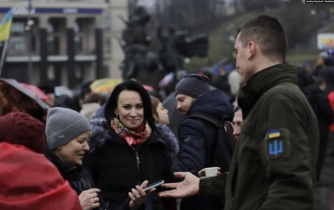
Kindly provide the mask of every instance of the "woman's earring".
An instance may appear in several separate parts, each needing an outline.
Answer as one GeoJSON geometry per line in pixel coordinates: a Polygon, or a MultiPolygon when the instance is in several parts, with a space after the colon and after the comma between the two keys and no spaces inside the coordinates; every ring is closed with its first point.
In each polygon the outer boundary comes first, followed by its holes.
{"type": "Polygon", "coordinates": [[[60,150],[60,147],[56,148],[59,150],[60,150]]]}
{"type": "Polygon", "coordinates": [[[116,118],[119,118],[119,116],[120,115],[116,114],[116,118]]]}

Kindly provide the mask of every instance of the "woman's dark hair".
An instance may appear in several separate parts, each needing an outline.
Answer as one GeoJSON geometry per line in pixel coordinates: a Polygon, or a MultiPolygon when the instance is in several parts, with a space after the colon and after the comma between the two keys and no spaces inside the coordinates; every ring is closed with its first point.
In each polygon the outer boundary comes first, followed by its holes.
{"type": "Polygon", "coordinates": [[[120,93],[125,90],[138,92],[141,98],[143,103],[144,113],[144,118],[148,123],[152,130],[156,130],[155,122],[152,113],[151,101],[150,97],[148,93],[141,84],[135,81],[131,80],[128,80],[123,82],[116,86],[111,95],[106,103],[105,107],[104,116],[108,123],[109,124],[110,124],[110,120],[116,117],[115,112],[117,106],[120,93]]]}

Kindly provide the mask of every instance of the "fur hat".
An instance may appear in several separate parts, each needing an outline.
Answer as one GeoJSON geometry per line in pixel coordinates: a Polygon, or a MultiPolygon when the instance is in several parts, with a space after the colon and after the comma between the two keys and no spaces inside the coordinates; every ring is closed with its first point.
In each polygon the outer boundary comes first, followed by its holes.
{"type": "Polygon", "coordinates": [[[74,139],[80,135],[88,131],[91,131],[91,126],[88,120],[83,116],[77,112],[73,110],[65,108],[55,107],[56,108],[51,108],[48,112],[46,123],[46,128],[45,132],[47,145],[50,150],[53,150],[65,144],[74,139]]]}
{"type": "Polygon", "coordinates": [[[207,76],[195,74],[188,74],[190,75],[185,75],[177,84],[175,88],[175,96],[178,94],[182,94],[195,98],[195,99],[200,95],[205,92],[209,91],[209,84],[208,82],[209,80],[207,76]]]}

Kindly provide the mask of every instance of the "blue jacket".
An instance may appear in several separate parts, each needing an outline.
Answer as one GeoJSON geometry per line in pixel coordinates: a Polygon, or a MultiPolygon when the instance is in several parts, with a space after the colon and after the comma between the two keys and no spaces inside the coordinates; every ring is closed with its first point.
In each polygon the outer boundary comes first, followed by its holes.
{"type": "MultiPolygon", "coordinates": [[[[180,153],[178,162],[172,167],[172,171],[176,172],[179,171],[196,171],[204,168],[213,166],[214,161],[215,135],[217,128],[213,124],[198,118],[187,118],[179,125],[180,153]]],[[[188,115],[199,114],[214,118],[220,121],[223,121],[223,116],[228,116],[231,120],[234,114],[233,107],[227,99],[225,95],[219,90],[211,90],[200,95],[193,104],[188,115]]],[[[215,200],[202,195],[194,196],[182,199],[180,210],[190,210],[194,209],[203,210],[208,209],[213,210],[217,210],[222,208],[220,200],[215,200]]]]}
{"type": "MultiPolygon", "coordinates": [[[[172,168],[173,172],[181,171],[186,172],[201,169],[212,166],[214,158],[214,147],[215,133],[217,129],[215,126],[210,123],[198,118],[186,118],[179,126],[180,151],[179,160],[172,168]]],[[[234,114],[233,107],[224,95],[220,90],[212,90],[202,94],[196,99],[191,108],[189,115],[194,114],[199,114],[208,116],[216,119],[222,121],[224,115],[228,116],[232,119],[234,114]]]]}

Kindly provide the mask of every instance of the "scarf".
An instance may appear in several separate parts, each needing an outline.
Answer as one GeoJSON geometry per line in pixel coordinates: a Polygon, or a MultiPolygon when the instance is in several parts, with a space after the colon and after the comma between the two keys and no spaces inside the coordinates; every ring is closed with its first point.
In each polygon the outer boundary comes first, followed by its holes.
{"type": "Polygon", "coordinates": [[[147,121],[145,121],[137,128],[133,130],[131,130],[127,128],[116,118],[115,118],[111,120],[111,127],[113,131],[114,131],[127,142],[128,145],[132,147],[136,147],[142,145],[146,139],[147,140],[150,136],[152,131],[147,121]]]}

